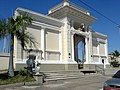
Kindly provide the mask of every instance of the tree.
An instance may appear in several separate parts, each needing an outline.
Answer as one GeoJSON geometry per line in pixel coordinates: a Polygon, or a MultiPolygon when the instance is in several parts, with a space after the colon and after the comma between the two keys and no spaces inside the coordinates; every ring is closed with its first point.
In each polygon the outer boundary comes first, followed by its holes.
{"type": "Polygon", "coordinates": [[[110,58],[116,60],[119,58],[120,54],[120,52],[116,50],[114,51],[109,55],[113,56],[110,58]]]}
{"type": "Polygon", "coordinates": [[[21,44],[21,46],[23,49],[28,46],[26,45],[29,44],[29,43],[33,45],[35,45],[35,41],[31,34],[30,33],[26,31],[26,27],[31,24],[33,19],[32,18],[28,16],[28,14],[24,12],[25,13],[19,13],[19,15],[17,16],[11,17],[6,20],[0,20],[0,39],[1,39],[5,37],[7,36],[5,35],[10,35],[10,53],[9,64],[8,71],[8,75],[12,77],[14,76],[14,69],[13,62],[14,46],[14,37],[16,37],[19,42],[20,40],[21,44]]]}

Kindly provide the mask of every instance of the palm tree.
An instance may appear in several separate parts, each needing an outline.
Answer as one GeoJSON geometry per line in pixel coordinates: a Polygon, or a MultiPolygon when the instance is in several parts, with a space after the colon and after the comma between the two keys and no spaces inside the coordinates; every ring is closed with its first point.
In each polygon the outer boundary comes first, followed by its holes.
{"type": "Polygon", "coordinates": [[[29,17],[27,13],[21,13],[17,16],[15,17],[11,17],[7,19],[9,20],[0,20],[0,39],[4,38],[6,35],[10,35],[11,40],[10,43],[10,53],[9,64],[8,71],[8,75],[12,77],[14,76],[14,69],[13,62],[14,46],[14,37],[16,37],[18,41],[19,40],[21,42],[21,46],[23,49],[28,46],[26,45],[29,43],[33,45],[35,45],[35,41],[31,34],[30,33],[26,31],[26,27],[31,24],[33,19],[30,17],[29,17]]]}
{"type": "Polygon", "coordinates": [[[116,50],[114,51],[110,54],[112,57],[111,59],[113,59],[117,60],[120,55],[120,52],[116,50]]]}

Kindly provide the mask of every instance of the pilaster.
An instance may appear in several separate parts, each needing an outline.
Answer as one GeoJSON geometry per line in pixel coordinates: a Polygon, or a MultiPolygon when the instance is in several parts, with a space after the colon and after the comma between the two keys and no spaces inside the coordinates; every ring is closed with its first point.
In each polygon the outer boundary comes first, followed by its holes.
{"type": "Polygon", "coordinates": [[[43,51],[42,56],[42,60],[45,60],[45,55],[46,57],[45,52],[46,45],[45,40],[45,28],[43,27],[41,27],[41,50],[43,51]]]}
{"type": "Polygon", "coordinates": [[[89,38],[85,37],[85,49],[86,61],[85,63],[88,64],[89,63],[88,58],[88,50],[89,52],[88,48],[89,50],[88,45],[88,39],[89,38]]]}
{"type": "Polygon", "coordinates": [[[100,44],[98,39],[98,43],[97,41],[98,44],[97,49],[97,55],[99,55],[98,59],[100,60],[97,62],[101,63],[100,51],[100,44]]]}
{"type": "MultiPolygon", "coordinates": [[[[17,62],[17,58],[18,60],[17,55],[17,44],[18,46],[17,42],[18,44],[17,39],[14,35],[14,62],[17,62]]],[[[16,63],[14,63],[14,68],[16,68],[16,63]]]]}
{"type": "Polygon", "coordinates": [[[105,52],[106,60],[105,64],[109,64],[108,59],[108,40],[106,38],[105,45],[105,52]]]}
{"type": "Polygon", "coordinates": [[[92,38],[92,32],[90,30],[89,34],[90,32],[89,39],[89,65],[93,59],[93,48],[92,41],[93,43],[92,38]]]}
{"type": "Polygon", "coordinates": [[[68,61],[69,57],[69,53],[71,53],[69,49],[70,49],[70,45],[69,47],[70,43],[70,28],[68,18],[64,18],[63,22],[65,23],[62,31],[62,37],[63,41],[62,39],[63,43],[62,41],[63,45],[62,43],[63,48],[62,46],[63,52],[62,50],[63,56],[63,60],[68,61]]]}
{"type": "Polygon", "coordinates": [[[72,48],[71,53],[72,57],[71,58],[74,63],[75,59],[74,61],[75,58],[74,49],[74,42],[75,44],[74,39],[74,34],[76,33],[72,32],[71,33],[71,50],[72,48]]]}
{"type": "MultiPolygon", "coordinates": [[[[59,32],[59,45],[60,57],[60,61],[62,61],[62,46],[63,48],[62,43],[62,34],[63,33],[59,32]]],[[[62,29],[62,28],[61,27],[61,29],[62,29]]]]}

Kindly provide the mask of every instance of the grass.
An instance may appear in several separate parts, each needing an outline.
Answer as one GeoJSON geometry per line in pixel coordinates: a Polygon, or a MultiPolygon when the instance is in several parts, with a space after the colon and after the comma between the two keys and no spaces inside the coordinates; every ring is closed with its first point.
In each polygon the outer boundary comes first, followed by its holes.
{"type": "Polygon", "coordinates": [[[35,80],[32,75],[31,76],[28,72],[27,74],[26,71],[21,73],[20,70],[19,72],[15,72],[15,76],[13,77],[8,77],[7,73],[4,73],[0,74],[0,85],[10,84],[24,82],[28,82],[35,81],[35,80]]]}
{"type": "Polygon", "coordinates": [[[4,69],[0,70],[0,72],[5,71],[7,71],[7,69],[4,69]]]}

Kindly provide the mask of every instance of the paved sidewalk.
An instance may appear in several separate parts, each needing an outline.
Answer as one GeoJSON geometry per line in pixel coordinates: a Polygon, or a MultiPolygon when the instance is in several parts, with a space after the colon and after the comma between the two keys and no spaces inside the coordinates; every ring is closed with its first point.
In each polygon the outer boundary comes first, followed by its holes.
{"type": "Polygon", "coordinates": [[[81,77],[77,79],[73,79],[63,80],[53,81],[46,83],[45,83],[42,85],[27,85],[15,86],[13,87],[14,86],[8,87],[0,88],[0,90],[102,90],[102,87],[105,81],[111,77],[105,76],[97,75],[99,76],[84,75],[86,76],[81,77]]]}

